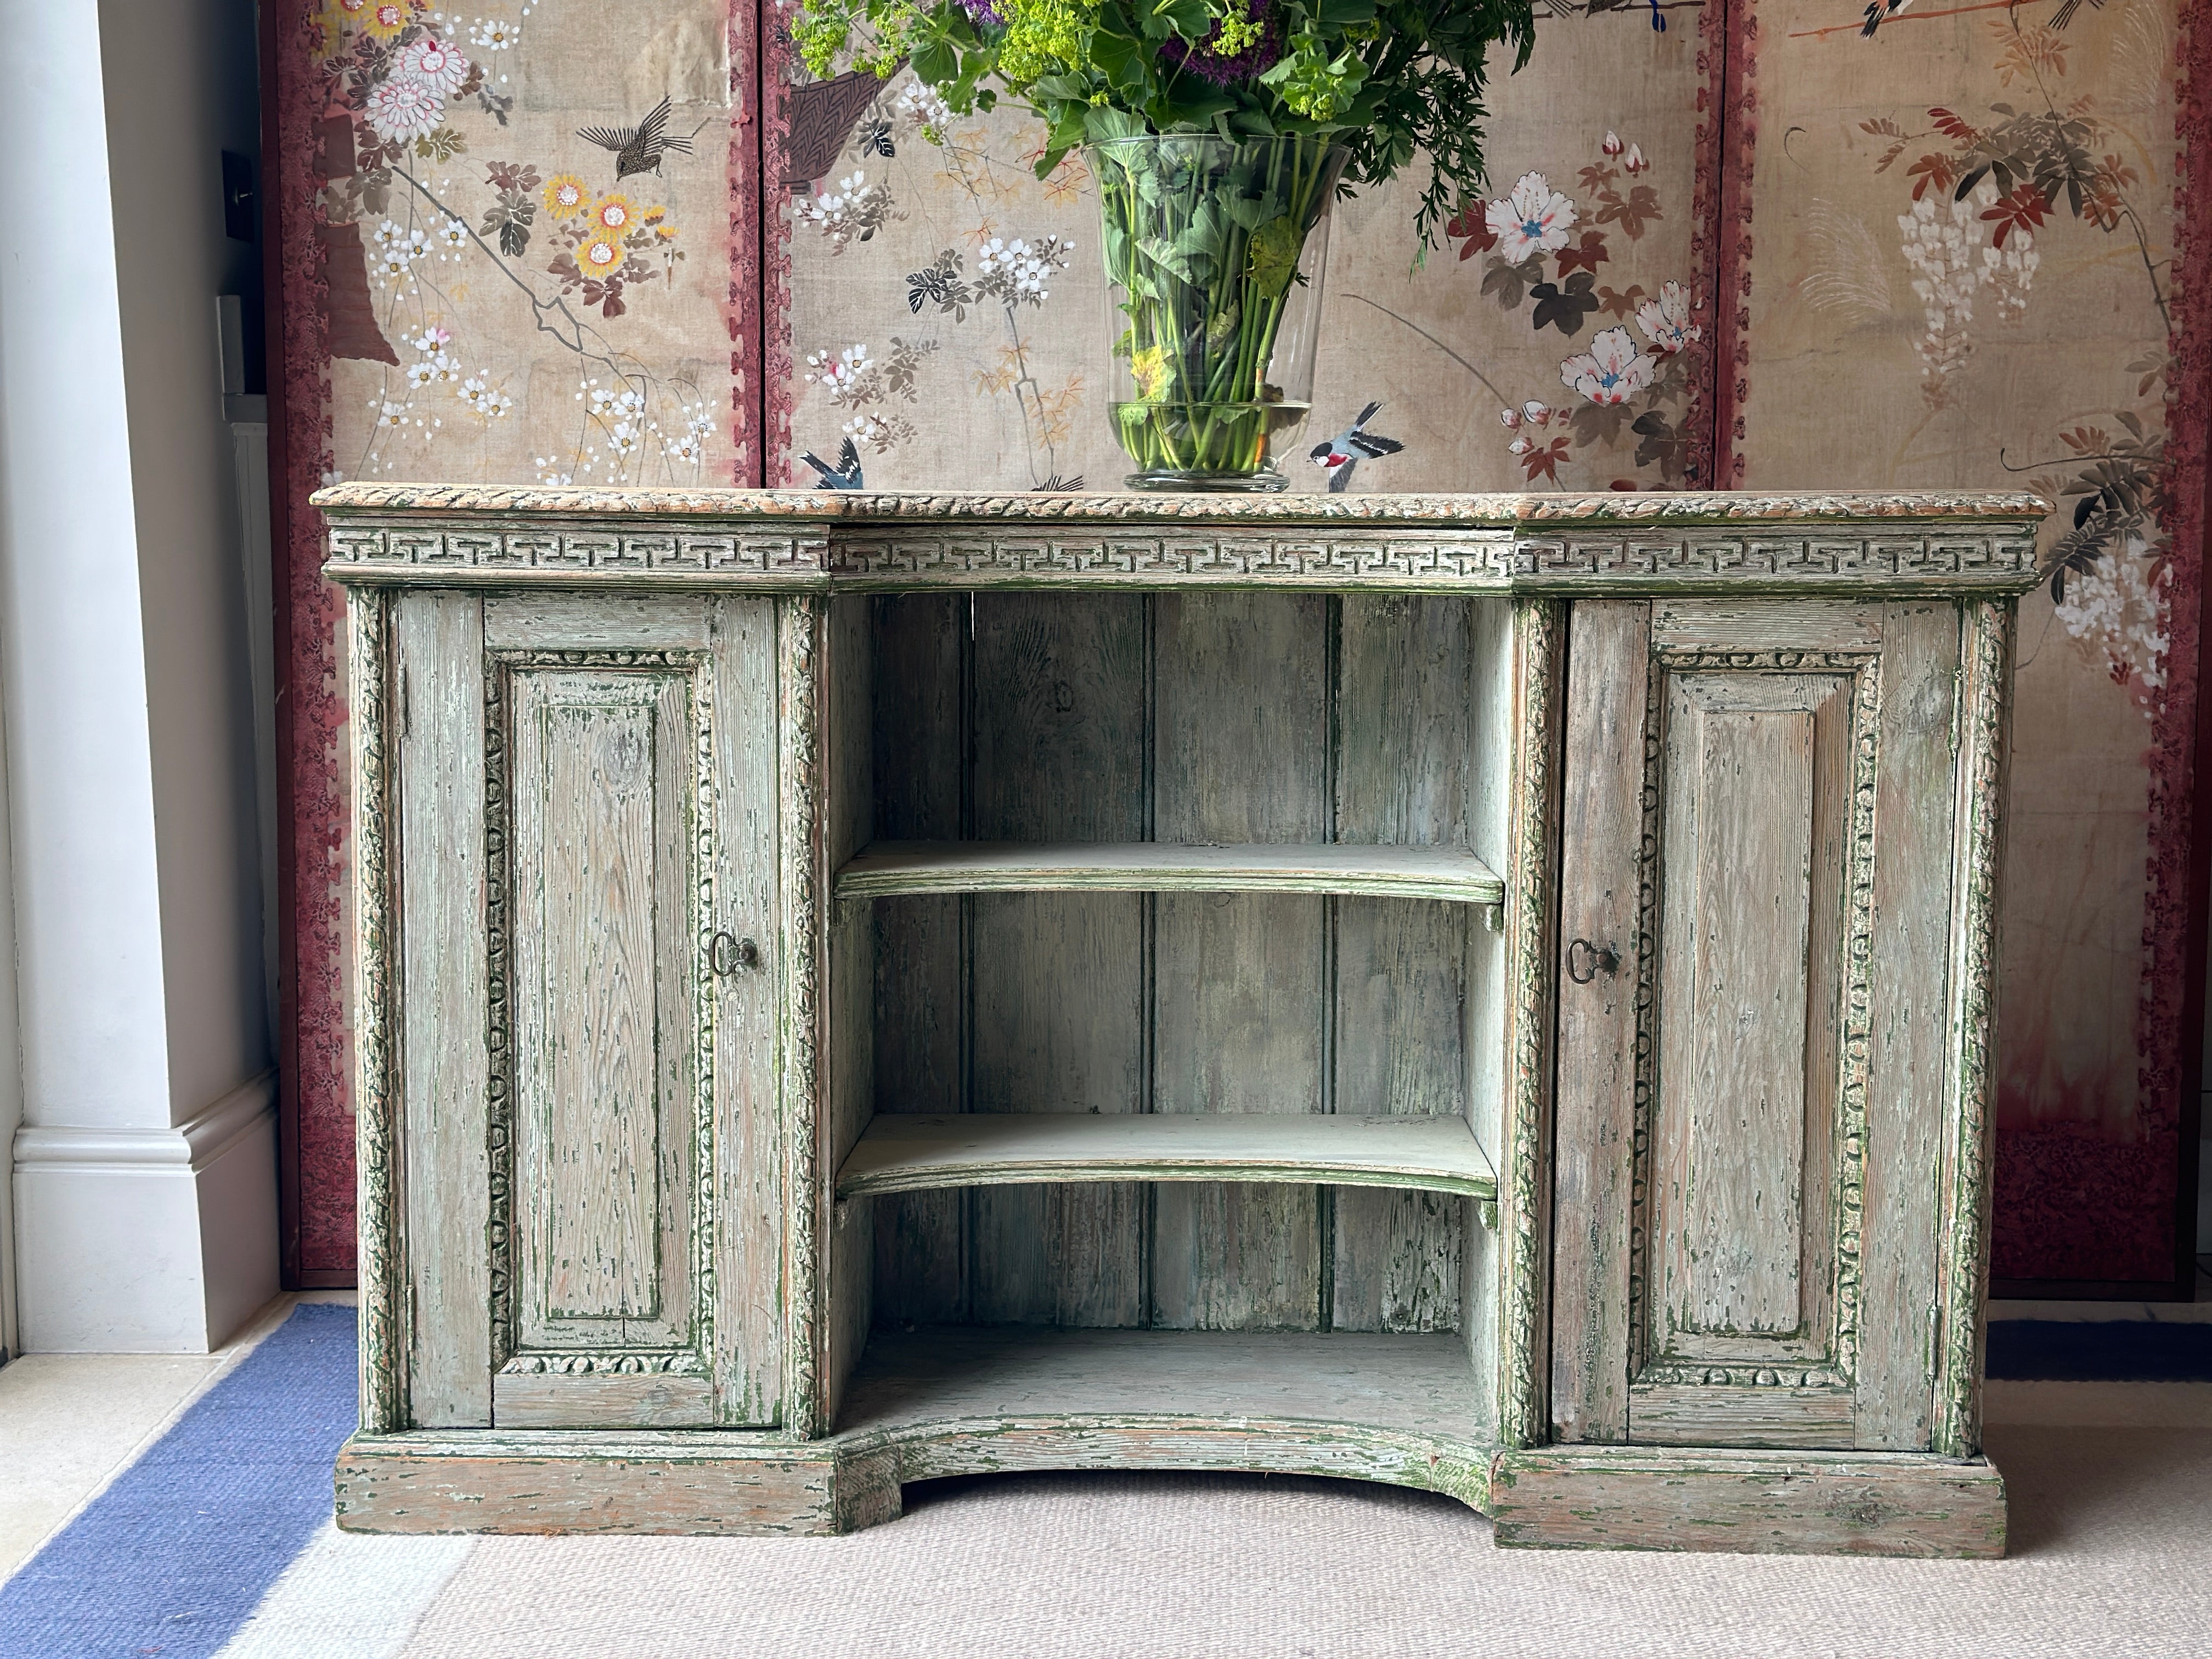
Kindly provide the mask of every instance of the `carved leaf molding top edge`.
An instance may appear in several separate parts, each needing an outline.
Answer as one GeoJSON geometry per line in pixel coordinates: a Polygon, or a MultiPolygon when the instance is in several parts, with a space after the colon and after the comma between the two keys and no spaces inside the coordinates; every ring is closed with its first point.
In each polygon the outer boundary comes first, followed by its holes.
{"type": "Polygon", "coordinates": [[[1378,524],[1443,523],[1504,527],[1531,522],[1631,524],[1808,520],[1960,520],[2040,521],[2051,507],[2040,496],[2021,491],[1613,492],[1328,495],[1304,491],[1279,495],[1092,493],[1066,495],[791,490],[560,488],[351,483],[319,489],[310,503],[334,519],[356,515],[489,514],[641,518],[832,521],[849,525],[954,520],[1065,523],[1378,524]]]}

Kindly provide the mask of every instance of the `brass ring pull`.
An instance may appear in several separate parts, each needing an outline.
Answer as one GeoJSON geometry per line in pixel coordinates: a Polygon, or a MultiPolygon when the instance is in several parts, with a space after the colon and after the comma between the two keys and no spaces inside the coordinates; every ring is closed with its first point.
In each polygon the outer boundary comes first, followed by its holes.
{"type": "Polygon", "coordinates": [[[1591,983],[1600,971],[1610,975],[1617,972],[1620,965],[1619,955],[1611,946],[1596,946],[1587,939],[1577,938],[1571,942],[1567,955],[1567,971],[1571,980],[1580,986],[1591,983]]]}
{"type": "Polygon", "coordinates": [[[719,931],[713,936],[709,948],[709,964],[715,975],[727,977],[741,969],[757,967],[760,959],[758,947],[751,938],[738,939],[726,931],[719,931]]]}

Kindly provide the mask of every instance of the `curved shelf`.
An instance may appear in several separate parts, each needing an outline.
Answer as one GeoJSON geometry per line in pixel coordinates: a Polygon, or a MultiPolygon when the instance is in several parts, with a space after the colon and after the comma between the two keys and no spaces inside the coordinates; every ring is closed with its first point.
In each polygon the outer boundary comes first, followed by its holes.
{"type": "Polygon", "coordinates": [[[838,1455],[875,1474],[868,1487],[954,1474],[1030,1469],[1112,1468],[1248,1469],[1359,1479],[1437,1490],[1480,1509],[1489,1500],[1487,1415],[1464,1337],[1453,1334],[1245,1333],[983,1327],[927,1327],[872,1335],[846,1390],[832,1443],[838,1455]]]}
{"type": "Polygon", "coordinates": [[[878,842],[864,848],[836,872],[834,891],[838,898],[967,892],[1058,890],[1267,891],[1407,897],[1489,904],[1503,902],[1504,883],[1481,860],[1457,848],[1336,843],[1237,844],[975,842],[878,842]]]}
{"type": "Polygon", "coordinates": [[[872,1120],[839,1170],[836,1193],[842,1197],[961,1186],[1094,1181],[1217,1181],[1322,1183],[1425,1189],[1494,1200],[1496,1176],[1464,1120],[1461,1118],[1297,1114],[1208,1115],[970,1114],[944,1115],[879,1114],[872,1120]]]}

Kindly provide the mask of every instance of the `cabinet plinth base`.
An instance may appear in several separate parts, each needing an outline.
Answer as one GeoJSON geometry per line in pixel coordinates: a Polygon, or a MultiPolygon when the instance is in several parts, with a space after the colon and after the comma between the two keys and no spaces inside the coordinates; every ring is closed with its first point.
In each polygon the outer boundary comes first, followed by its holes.
{"type": "Polygon", "coordinates": [[[1500,1546],[1559,1548],[1631,1548],[1729,1553],[1991,1558],[2004,1554],[2007,1511],[2002,1477],[1984,1458],[1962,1462],[1915,1453],[1808,1453],[1620,1446],[1547,1447],[1500,1453],[1493,1468],[1490,1510],[1500,1546]]]}
{"type": "Polygon", "coordinates": [[[495,1533],[826,1535],[848,1529],[852,1522],[841,1515],[837,1458],[829,1443],[771,1441],[767,1437],[678,1432],[618,1434],[586,1431],[419,1431],[386,1436],[355,1436],[340,1449],[335,1470],[336,1519],[343,1530],[395,1534],[495,1533]]]}
{"type": "Polygon", "coordinates": [[[337,1460],[337,1524],[348,1531],[403,1534],[468,1533],[830,1535],[896,1519],[903,1483],[972,1474],[1048,1470],[1249,1470],[1358,1479],[1438,1491],[1492,1516],[1501,1547],[1984,1558],[2004,1553],[2007,1513],[2002,1479],[1990,1464],[1911,1454],[1777,1452],[1673,1448],[1561,1447],[1506,1452],[1382,1429],[1255,1420],[1212,1422],[1163,1416],[946,1422],[798,1443],[761,1433],[426,1431],[349,1439],[337,1460]]]}
{"type": "Polygon", "coordinates": [[[1492,1448],[1385,1428],[1297,1422],[1101,1415],[977,1419],[860,1431],[807,1443],[741,1433],[572,1431],[425,1431],[352,1437],[340,1451],[335,1474],[337,1521],[343,1530],[394,1534],[490,1533],[823,1535],[853,1531],[899,1517],[904,1483],[975,1474],[1071,1470],[1255,1472],[1355,1479],[1433,1490],[1485,1509],[1492,1448]]]}

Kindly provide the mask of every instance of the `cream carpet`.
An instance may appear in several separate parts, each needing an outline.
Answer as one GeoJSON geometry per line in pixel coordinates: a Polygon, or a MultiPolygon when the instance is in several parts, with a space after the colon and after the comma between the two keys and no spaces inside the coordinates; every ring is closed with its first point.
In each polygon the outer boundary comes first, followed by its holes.
{"type": "Polygon", "coordinates": [[[1769,1659],[1918,1659],[1918,1656],[2199,1656],[2212,1654],[2212,1431],[2006,1427],[1989,1431],[1990,1449],[2010,1485],[2014,1554],[1996,1564],[1498,1551],[1486,1521],[1445,1498],[1346,1483],[1255,1477],[1030,1475],[913,1486],[902,1521],[839,1540],[479,1539],[398,1652],[407,1659],[533,1659],[584,1653],[634,1659],[975,1659],[978,1656],[1172,1659],[1178,1656],[1388,1656],[1391,1659],[1655,1659],[1690,1655],[1769,1659]]]}

